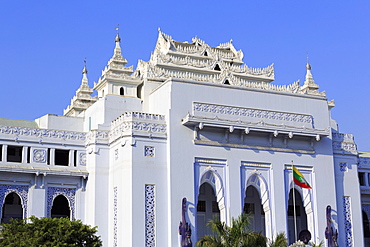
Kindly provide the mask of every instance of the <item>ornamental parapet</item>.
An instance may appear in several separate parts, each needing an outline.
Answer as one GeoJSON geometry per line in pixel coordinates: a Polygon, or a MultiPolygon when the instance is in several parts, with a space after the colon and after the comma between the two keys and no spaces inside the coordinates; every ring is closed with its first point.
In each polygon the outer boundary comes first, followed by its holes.
{"type": "Polygon", "coordinates": [[[13,138],[17,141],[19,140],[33,138],[38,140],[35,140],[39,142],[48,141],[80,141],[82,142],[86,140],[86,133],[81,132],[77,132],[57,130],[34,128],[17,127],[11,126],[0,126],[0,134],[8,137],[13,138]]]}
{"type": "Polygon", "coordinates": [[[165,118],[163,115],[143,113],[139,112],[127,112],[122,115],[112,122],[111,129],[109,136],[109,141],[110,143],[124,136],[137,136],[153,138],[166,138],[167,134],[165,118]]]}
{"type": "Polygon", "coordinates": [[[86,136],[86,144],[87,146],[91,144],[108,144],[109,138],[109,131],[107,130],[92,130],[88,132],[86,136]]]}
{"type": "Polygon", "coordinates": [[[332,132],[332,141],[333,149],[334,153],[347,154],[352,154],[357,155],[357,148],[356,144],[354,140],[354,136],[351,134],[346,134],[334,132],[333,134],[332,132]]]}

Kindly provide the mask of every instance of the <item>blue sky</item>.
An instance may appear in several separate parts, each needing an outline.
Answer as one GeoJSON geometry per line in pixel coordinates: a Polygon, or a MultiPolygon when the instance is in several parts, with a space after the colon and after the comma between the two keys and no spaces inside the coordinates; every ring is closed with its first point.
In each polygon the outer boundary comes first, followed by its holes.
{"type": "Polygon", "coordinates": [[[115,27],[120,23],[121,42],[124,57],[136,67],[138,59],[148,60],[157,39],[158,27],[178,41],[189,41],[196,35],[210,45],[214,46],[232,39],[235,47],[244,51],[244,63],[251,67],[263,67],[275,63],[275,84],[289,84],[299,79],[303,83],[305,75],[306,52],[308,53],[315,82],[326,92],[329,100],[334,99],[337,105],[332,111],[332,116],[339,124],[341,132],[354,134],[359,150],[370,150],[370,132],[366,130],[370,122],[369,106],[370,70],[370,1],[361,0],[345,1],[292,0],[218,1],[92,1],[36,1],[0,1],[0,64],[1,80],[0,117],[5,118],[32,120],[46,114],[62,114],[80,84],[84,57],[87,57],[88,75],[90,85],[99,78],[102,70],[112,55],[114,45],[115,27]]]}

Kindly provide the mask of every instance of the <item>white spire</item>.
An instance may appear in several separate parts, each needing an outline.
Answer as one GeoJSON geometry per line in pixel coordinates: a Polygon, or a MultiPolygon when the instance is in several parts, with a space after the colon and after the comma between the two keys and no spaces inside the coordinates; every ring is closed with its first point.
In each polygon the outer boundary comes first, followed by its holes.
{"type": "Polygon", "coordinates": [[[301,89],[307,93],[312,94],[312,92],[317,92],[317,89],[319,89],[319,86],[314,82],[313,77],[311,71],[311,66],[309,62],[307,60],[306,69],[306,75],[304,84],[301,89]]]}

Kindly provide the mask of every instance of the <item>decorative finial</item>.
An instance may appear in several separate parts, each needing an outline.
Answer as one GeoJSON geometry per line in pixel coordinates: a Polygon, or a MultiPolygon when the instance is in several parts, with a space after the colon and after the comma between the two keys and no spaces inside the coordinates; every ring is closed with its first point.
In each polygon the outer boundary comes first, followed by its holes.
{"type": "Polygon", "coordinates": [[[115,40],[115,42],[121,42],[121,40],[119,34],[119,24],[117,24],[116,30],[117,32],[115,40]]]}
{"type": "Polygon", "coordinates": [[[308,51],[306,54],[306,68],[307,70],[311,70],[311,66],[309,62],[308,51]]]}
{"type": "Polygon", "coordinates": [[[161,28],[159,26],[158,28],[158,32],[161,32],[161,28]]]}
{"type": "Polygon", "coordinates": [[[84,67],[82,73],[83,74],[87,74],[88,73],[86,65],[86,56],[84,59],[84,67]]]}

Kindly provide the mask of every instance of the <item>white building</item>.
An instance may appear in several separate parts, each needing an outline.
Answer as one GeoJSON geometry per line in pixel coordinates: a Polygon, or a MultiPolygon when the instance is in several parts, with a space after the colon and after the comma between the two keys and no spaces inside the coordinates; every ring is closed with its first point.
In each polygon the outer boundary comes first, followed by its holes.
{"type": "Polygon", "coordinates": [[[115,40],[114,54],[93,89],[89,88],[86,66],[83,71],[82,83],[63,115],[47,115],[33,121],[0,119],[0,198],[3,222],[11,217],[24,218],[34,215],[38,217],[50,216],[55,217],[66,216],[79,219],[88,224],[97,226],[105,246],[179,246],[179,223],[182,219],[182,199],[187,198],[185,217],[192,231],[191,239],[194,245],[198,238],[210,232],[204,224],[215,215],[227,223],[244,211],[251,214],[253,228],[270,238],[283,230],[288,234],[290,242],[294,242],[292,161],[313,188],[309,190],[295,186],[297,217],[297,233],[308,229],[314,242],[325,239],[327,205],[331,205],[332,228],[338,230],[338,246],[364,246],[363,213],[370,216],[370,158],[362,157],[360,181],[358,177],[358,155],[353,136],[339,133],[336,123],[329,114],[335,102],[326,100],[325,92],[320,92],[312,77],[311,67],[308,63],[305,82],[282,86],[274,85],[274,65],[261,69],[250,68],[242,62],[243,52],[235,49],[231,41],[212,48],[197,37],[181,44],[159,30],[158,40],[149,62],[139,61],[136,70],[126,66],[127,61],[121,54],[119,34],[115,40]],[[90,96],[94,88],[98,97],[90,96]]]}

